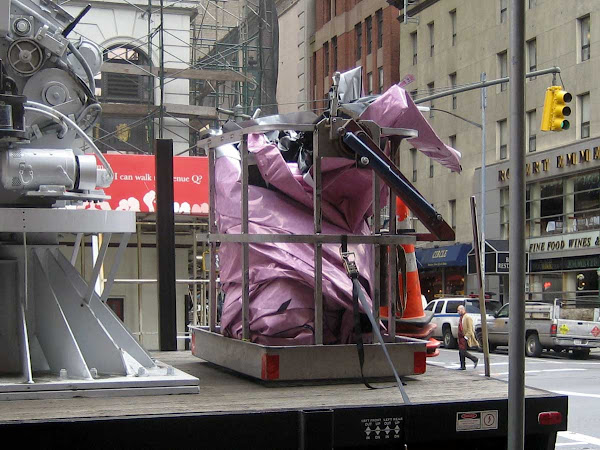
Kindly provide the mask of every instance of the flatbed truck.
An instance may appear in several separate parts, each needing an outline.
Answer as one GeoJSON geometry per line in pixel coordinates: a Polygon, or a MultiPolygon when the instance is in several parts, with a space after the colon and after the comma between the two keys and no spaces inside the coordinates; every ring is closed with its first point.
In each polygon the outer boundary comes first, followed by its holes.
{"type": "MultiPolygon", "coordinates": [[[[428,365],[426,374],[403,378],[410,403],[403,403],[399,390],[393,382],[381,381],[374,384],[381,389],[369,390],[361,382],[275,383],[266,384],[205,362],[185,351],[153,353],[153,357],[199,378],[199,394],[153,395],[149,386],[145,395],[106,397],[106,390],[97,396],[91,391],[82,391],[80,397],[72,398],[72,393],[57,394],[58,398],[39,400],[11,400],[0,402],[0,434],[5,442],[27,443],[35,448],[195,448],[278,449],[365,448],[370,447],[408,449],[418,448],[505,449],[507,435],[508,383],[472,373],[428,365]]],[[[554,448],[557,432],[566,430],[568,401],[566,396],[528,387],[525,391],[525,418],[526,448],[543,449],[554,448]]]]}

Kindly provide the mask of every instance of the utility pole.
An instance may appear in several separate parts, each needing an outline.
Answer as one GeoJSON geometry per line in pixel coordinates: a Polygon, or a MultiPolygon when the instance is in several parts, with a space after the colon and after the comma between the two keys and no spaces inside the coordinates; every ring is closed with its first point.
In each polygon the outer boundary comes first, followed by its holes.
{"type": "MultiPolygon", "coordinates": [[[[481,232],[480,243],[481,247],[480,251],[481,259],[481,275],[484,297],[484,299],[479,301],[482,302],[482,311],[485,311],[485,292],[486,288],[485,279],[485,232],[486,224],[485,220],[486,208],[486,118],[487,96],[487,88],[483,87],[481,90],[481,109],[482,113],[481,124],[482,135],[481,174],[481,218],[480,222],[481,232]]],[[[481,79],[482,85],[486,80],[486,74],[484,71],[481,75],[481,79]]]]}
{"type": "Polygon", "coordinates": [[[510,311],[509,340],[509,385],[508,408],[508,450],[519,450],[524,448],[524,428],[525,406],[524,392],[525,384],[525,222],[525,147],[524,124],[525,101],[524,97],[525,85],[524,39],[525,33],[525,0],[510,0],[510,31],[509,42],[510,66],[509,70],[510,82],[509,120],[510,134],[509,144],[510,154],[510,168],[511,174],[509,188],[510,214],[509,246],[510,262],[509,273],[510,311]]]}
{"type": "Polygon", "coordinates": [[[164,88],[165,84],[164,63],[164,1],[160,0],[160,28],[159,32],[160,58],[159,76],[160,80],[160,99],[159,122],[159,139],[163,139],[164,117],[164,88]]]}

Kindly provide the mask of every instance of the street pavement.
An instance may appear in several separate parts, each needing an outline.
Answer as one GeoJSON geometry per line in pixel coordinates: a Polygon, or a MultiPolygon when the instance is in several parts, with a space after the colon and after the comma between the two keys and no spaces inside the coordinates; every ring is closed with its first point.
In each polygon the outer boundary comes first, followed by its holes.
{"type": "MultiPolygon", "coordinates": [[[[577,360],[569,358],[565,353],[558,355],[552,352],[545,352],[538,358],[526,358],[526,385],[569,396],[568,425],[568,431],[559,433],[556,449],[578,450],[583,449],[600,449],[600,382],[600,350],[593,350],[589,360],[577,360]]],[[[491,376],[503,380],[508,380],[508,354],[506,350],[500,349],[490,355],[490,368],[491,376]]],[[[428,358],[428,364],[454,369],[459,369],[459,359],[457,350],[450,350],[441,348],[439,357],[428,358]]],[[[484,376],[483,354],[479,352],[471,352],[479,358],[479,365],[475,370],[471,361],[467,360],[467,371],[484,376]]]]}

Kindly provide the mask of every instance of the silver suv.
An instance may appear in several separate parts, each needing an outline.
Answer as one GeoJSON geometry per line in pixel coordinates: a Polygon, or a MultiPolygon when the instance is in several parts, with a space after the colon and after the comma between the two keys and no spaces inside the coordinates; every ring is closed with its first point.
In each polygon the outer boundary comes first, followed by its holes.
{"type": "MultiPolygon", "coordinates": [[[[438,299],[430,301],[425,309],[434,313],[431,323],[435,323],[437,326],[434,332],[434,337],[442,339],[446,348],[457,348],[458,329],[459,321],[458,306],[462,305],[465,306],[467,314],[473,319],[476,336],[479,342],[481,342],[480,336],[481,332],[481,318],[478,297],[451,297],[438,299]]],[[[501,308],[502,304],[496,300],[486,299],[486,313],[488,320],[493,320],[495,312],[501,308]]]]}

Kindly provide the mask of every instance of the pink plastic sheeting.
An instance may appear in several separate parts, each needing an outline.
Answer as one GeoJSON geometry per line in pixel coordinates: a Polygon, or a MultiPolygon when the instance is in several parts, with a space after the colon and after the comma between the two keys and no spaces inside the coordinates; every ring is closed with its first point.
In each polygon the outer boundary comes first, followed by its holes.
{"type": "MultiPolygon", "coordinates": [[[[250,304],[250,338],[252,342],[271,345],[294,345],[314,343],[314,247],[308,244],[266,243],[250,245],[250,304]]],[[[250,135],[248,150],[254,154],[259,170],[267,183],[277,188],[280,192],[249,185],[249,232],[256,234],[313,234],[312,188],[294,165],[285,162],[277,147],[267,142],[263,135],[250,135]]],[[[365,218],[371,214],[372,192],[372,174],[370,170],[356,168],[352,160],[340,158],[325,158],[322,162],[323,202],[323,234],[370,234],[365,218]]],[[[323,245],[323,269],[324,343],[329,344],[353,342],[352,285],[343,267],[339,253],[339,245],[323,245]]],[[[242,339],[241,244],[222,243],[220,249],[220,276],[225,298],[221,319],[222,333],[226,336],[242,339]]],[[[237,234],[241,232],[241,171],[239,159],[222,157],[217,160],[215,169],[217,225],[221,233],[237,234]]],[[[372,246],[348,246],[355,254],[363,285],[368,295],[372,290],[372,246]]]]}
{"type": "Polygon", "coordinates": [[[367,108],[359,118],[363,120],[373,120],[381,127],[417,129],[420,136],[408,140],[413,146],[432,159],[455,172],[461,173],[460,158],[462,154],[453,148],[443,143],[431,127],[405,90],[395,84],[371,104],[367,108]]]}

